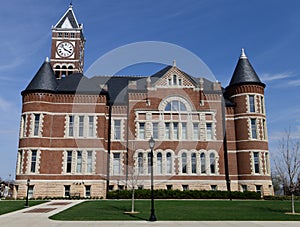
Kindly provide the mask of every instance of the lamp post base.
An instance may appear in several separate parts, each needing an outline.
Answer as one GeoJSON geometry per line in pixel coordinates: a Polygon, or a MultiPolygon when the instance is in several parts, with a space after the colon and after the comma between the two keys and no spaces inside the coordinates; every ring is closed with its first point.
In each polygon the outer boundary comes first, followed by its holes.
{"type": "Polygon", "coordinates": [[[157,221],[157,219],[154,213],[154,211],[152,211],[150,216],[149,221],[157,221]]]}

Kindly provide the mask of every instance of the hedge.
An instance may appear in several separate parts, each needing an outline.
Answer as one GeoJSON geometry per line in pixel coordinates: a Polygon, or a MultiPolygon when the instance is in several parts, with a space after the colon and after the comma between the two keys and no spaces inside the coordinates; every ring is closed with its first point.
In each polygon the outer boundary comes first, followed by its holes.
{"type": "MultiPolygon", "coordinates": [[[[261,199],[261,195],[257,192],[245,191],[247,192],[232,191],[231,193],[227,191],[222,191],[188,190],[184,191],[176,190],[154,190],[154,195],[155,199],[231,199],[261,199]]],[[[132,194],[131,190],[117,190],[108,192],[107,199],[131,199],[132,194]]],[[[134,194],[135,199],[151,199],[151,190],[147,190],[143,189],[144,190],[135,190],[135,196],[134,194]]]]}

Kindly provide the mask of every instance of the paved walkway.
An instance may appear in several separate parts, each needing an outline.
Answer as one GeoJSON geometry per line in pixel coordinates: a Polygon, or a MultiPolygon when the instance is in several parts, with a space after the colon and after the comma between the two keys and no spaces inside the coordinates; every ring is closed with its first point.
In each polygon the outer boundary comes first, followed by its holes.
{"type": "Polygon", "coordinates": [[[194,221],[177,222],[171,221],[159,221],[155,222],[139,221],[58,221],[50,220],[48,217],[60,212],[61,211],[82,202],[84,200],[63,200],[59,201],[55,200],[42,204],[32,207],[2,215],[0,215],[0,227],[18,227],[22,226],[41,227],[72,227],[76,226],[85,227],[95,226],[116,227],[138,227],[142,226],[159,227],[170,227],[168,226],[189,227],[211,227],[215,226],[220,227],[241,227],[239,226],[248,227],[295,227],[300,225],[300,222],[266,222],[250,221],[246,222],[224,221],[204,221],[200,222],[194,221]]]}

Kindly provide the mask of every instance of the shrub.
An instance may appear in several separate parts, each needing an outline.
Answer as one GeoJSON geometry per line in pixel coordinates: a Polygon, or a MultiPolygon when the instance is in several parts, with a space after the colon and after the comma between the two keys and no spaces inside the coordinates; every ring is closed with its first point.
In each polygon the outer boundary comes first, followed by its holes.
{"type": "MultiPolygon", "coordinates": [[[[154,197],[157,199],[231,199],[255,199],[257,200],[262,198],[259,193],[249,191],[243,192],[236,191],[230,192],[226,191],[222,191],[188,190],[184,191],[176,190],[154,190],[154,197]]],[[[117,190],[108,192],[107,197],[109,199],[131,199],[132,194],[132,190],[123,190],[121,191],[117,190]]],[[[151,190],[145,189],[143,190],[135,190],[135,199],[151,199],[151,190]]]]}

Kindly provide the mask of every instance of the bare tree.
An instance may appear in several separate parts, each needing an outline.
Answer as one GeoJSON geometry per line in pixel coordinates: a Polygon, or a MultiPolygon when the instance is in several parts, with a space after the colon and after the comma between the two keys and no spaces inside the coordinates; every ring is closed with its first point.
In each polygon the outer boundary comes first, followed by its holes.
{"type": "Polygon", "coordinates": [[[275,163],[276,173],[280,178],[282,183],[283,183],[284,187],[288,187],[288,188],[291,193],[291,205],[292,213],[295,214],[294,200],[294,196],[300,174],[300,143],[299,139],[296,139],[291,136],[290,128],[289,130],[285,132],[284,136],[282,138],[279,142],[279,147],[276,158],[274,162],[275,163]]]}

